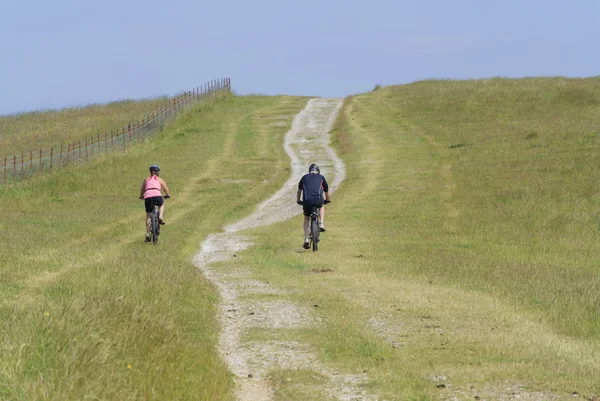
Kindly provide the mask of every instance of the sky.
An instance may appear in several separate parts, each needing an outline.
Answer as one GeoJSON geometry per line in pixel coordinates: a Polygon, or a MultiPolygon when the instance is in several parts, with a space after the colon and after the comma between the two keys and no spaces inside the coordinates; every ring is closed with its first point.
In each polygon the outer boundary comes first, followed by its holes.
{"type": "Polygon", "coordinates": [[[224,0],[209,2],[194,0],[107,0],[90,2],[78,0],[3,0],[0,4],[0,115],[174,94],[197,87],[212,79],[229,77],[236,94],[296,95],[342,97],[371,90],[376,85],[403,84],[425,79],[472,79],[492,77],[559,76],[587,77],[600,75],[600,0],[425,0],[413,1],[395,0],[345,1],[337,0],[224,0]]]}

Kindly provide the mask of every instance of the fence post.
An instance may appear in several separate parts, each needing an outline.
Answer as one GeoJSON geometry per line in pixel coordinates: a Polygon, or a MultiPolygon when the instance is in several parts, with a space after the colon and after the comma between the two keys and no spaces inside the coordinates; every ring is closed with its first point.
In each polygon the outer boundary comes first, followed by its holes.
{"type": "Polygon", "coordinates": [[[30,151],[30,170],[33,170],[33,166],[32,163],[33,159],[32,155],[32,151],[30,151]]]}
{"type": "Polygon", "coordinates": [[[53,147],[52,145],[50,152],[50,170],[52,170],[53,164],[53,147]]]}
{"type": "Polygon", "coordinates": [[[3,168],[3,180],[5,184],[6,182],[6,170],[7,162],[7,158],[5,155],[4,159],[3,168]]]}
{"type": "Polygon", "coordinates": [[[16,155],[17,154],[13,155],[13,178],[16,178],[16,155]]]}
{"type": "Polygon", "coordinates": [[[43,161],[42,154],[42,150],[40,147],[39,158],[39,165],[40,173],[44,172],[43,171],[43,161]]]}

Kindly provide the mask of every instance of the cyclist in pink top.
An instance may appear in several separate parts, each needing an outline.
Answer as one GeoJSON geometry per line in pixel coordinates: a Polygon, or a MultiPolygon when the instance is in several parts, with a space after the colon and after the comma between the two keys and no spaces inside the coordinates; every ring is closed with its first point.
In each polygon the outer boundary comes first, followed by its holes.
{"type": "Polygon", "coordinates": [[[144,179],[141,188],[139,199],[145,199],[146,221],[146,233],[145,242],[150,242],[151,218],[152,210],[155,204],[159,206],[159,222],[161,225],[166,223],[163,218],[164,210],[164,202],[161,190],[165,192],[165,198],[169,198],[171,196],[165,181],[159,177],[160,169],[159,165],[152,165],[149,167],[150,177],[144,179]]]}

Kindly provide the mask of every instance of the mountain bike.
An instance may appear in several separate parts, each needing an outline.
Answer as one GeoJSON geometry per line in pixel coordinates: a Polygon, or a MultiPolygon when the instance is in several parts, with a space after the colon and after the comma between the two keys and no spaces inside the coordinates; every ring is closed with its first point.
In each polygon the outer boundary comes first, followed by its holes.
{"type": "MultiPolygon", "coordinates": [[[[151,240],[154,245],[156,245],[158,241],[158,237],[160,233],[159,212],[159,207],[157,204],[153,204],[153,209],[151,213],[151,240]]],[[[170,197],[169,196],[165,196],[162,198],[166,199],[170,197]]]]}
{"type": "MultiPolygon", "coordinates": [[[[310,247],[315,253],[318,249],[318,245],[320,241],[320,206],[312,206],[310,217],[309,232],[309,237],[310,247]]],[[[325,200],[324,204],[330,203],[330,201],[325,200]]],[[[299,203],[302,204],[302,202],[299,203]]]]}
{"type": "Polygon", "coordinates": [[[320,240],[320,231],[319,227],[320,219],[319,206],[313,206],[311,211],[310,220],[309,231],[309,235],[310,245],[314,253],[318,250],[318,244],[320,240]]]}

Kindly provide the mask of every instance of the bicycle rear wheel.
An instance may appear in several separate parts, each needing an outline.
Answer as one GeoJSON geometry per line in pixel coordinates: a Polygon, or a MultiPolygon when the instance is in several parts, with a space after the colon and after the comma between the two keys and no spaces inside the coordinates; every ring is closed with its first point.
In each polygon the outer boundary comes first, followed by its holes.
{"type": "Polygon", "coordinates": [[[318,249],[319,233],[319,229],[317,221],[317,219],[313,217],[312,219],[311,217],[311,233],[312,249],[315,253],[318,249]]]}
{"type": "Polygon", "coordinates": [[[158,214],[156,210],[155,209],[152,213],[151,218],[151,227],[152,241],[154,245],[158,242],[159,226],[158,218],[158,214]]]}

